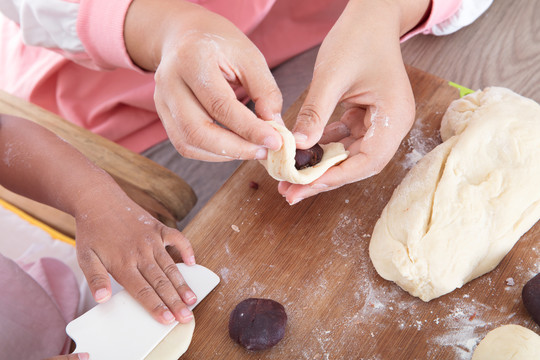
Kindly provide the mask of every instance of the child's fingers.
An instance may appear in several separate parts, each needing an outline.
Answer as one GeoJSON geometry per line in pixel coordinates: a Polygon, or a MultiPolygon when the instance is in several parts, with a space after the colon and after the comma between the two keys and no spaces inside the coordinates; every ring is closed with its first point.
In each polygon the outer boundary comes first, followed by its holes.
{"type": "Polygon", "coordinates": [[[77,254],[80,266],[87,280],[90,289],[96,302],[101,303],[107,301],[111,296],[111,288],[110,279],[107,270],[102,263],[98,256],[91,250],[84,250],[80,251],[77,251],[77,254]]]}
{"type": "MultiPolygon", "coordinates": [[[[155,293],[163,302],[173,315],[175,319],[181,322],[188,322],[193,316],[180,296],[179,291],[185,292],[190,291],[186,285],[175,264],[171,261],[167,263],[161,255],[160,259],[163,264],[150,263],[140,264],[138,266],[140,273],[152,288],[155,293]],[[174,280],[174,286],[172,282],[174,280]]],[[[165,321],[169,320],[169,315],[166,311],[162,316],[165,321]]],[[[196,297],[193,294],[188,297],[196,297]]],[[[151,303],[149,299],[148,303],[151,303]]]]}
{"type": "MultiPolygon", "coordinates": [[[[186,305],[193,305],[197,300],[196,296],[186,283],[177,266],[165,250],[166,249],[158,249],[155,254],[155,258],[162,270],[169,280],[176,292],[174,301],[176,301],[178,294],[186,305]]],[[[179,307],[173,307],[169,306],[175,315],[182,316],[190,315],[188,313],[180,314],[182,310],[183,306],[179,307]]],[[[160,292],[159,294],[163,299],[163,296],[160,292]]]]}
{"type": "Polygon", "coordinates": [[[182,259],[185,264],[190,266],[196,263],[193,249],[189,240],[180,232],[176,230],[168,228],[162,231],[163,237],[163,241],[166,246],[172,246],[175,250],[179,252],[182,259]]]}
{"type": "MultiPolygon", "coordinates": [[[[175,319],[183,323],[187,322],[192,319],[192,314],[176,293],[169,280],[157,265],[157,263],[152,265],[140,266],[141,270],[130,268],[130,270],[123,272],[118,280],[131,295],[158,321],[164,324],[171,324],[175,319]],[[166,304],[162,298],[156,291],[161,292],[173,308],[180,308],[184,307],[189,311],[189,315],[184,318],[180,317],[177,319],[166,304]]],[[[183,311],[179,309],[178,313],[183,311]]]]}

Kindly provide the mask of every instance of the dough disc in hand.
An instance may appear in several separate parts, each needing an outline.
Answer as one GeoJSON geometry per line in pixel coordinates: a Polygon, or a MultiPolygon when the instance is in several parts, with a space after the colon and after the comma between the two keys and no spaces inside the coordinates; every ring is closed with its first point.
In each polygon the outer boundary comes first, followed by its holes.
{"type": "Polygon", "coordinates": [[[309,184],[321,176],[331,167],[346,159],[348,155],[348,151],[346,151],[343,144],[339,143],[320,144],[324,151],[323,157],[319,163],[313,166],[298,171],[295,166],[296,143],[293,135],[286,127],[273,121],[268,122],[279,132],[283,139],[283,144],[280,150],[276,151],[268,151],[267,160],[260,161],[265,167],[270,175],[276,180],[285,181],[296,184],[309,184]]]}
{"type": "Polygon", "coordinates": [[[453,102],[443,117],[441,133],[444,142],[435,148],[414,166],[396,189],[375,226],[369,248],[370,257],[378,273],[384,278],[395,282],[405,290],[425,301],[441,296],[494,269],[524,233],[540,219],[540,193],[537,188],[540,175],[540,105],[505,88],[488,88],[453,102]]]}

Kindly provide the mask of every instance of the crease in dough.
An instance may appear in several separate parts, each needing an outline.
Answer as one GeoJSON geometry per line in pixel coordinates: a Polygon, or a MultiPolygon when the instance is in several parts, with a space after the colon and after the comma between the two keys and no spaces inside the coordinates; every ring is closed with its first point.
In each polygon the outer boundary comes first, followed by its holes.
{"type": "Polygon", "coordinates": [[[524,233],[540,219],[540,193],[537,188],[540,175],[540,105],[507,89],[492,87],[469,95],[452,103],[443,117],[440,131],[444,142],[432,150],[412,168],[394,192],[376,224],[370,241],[369,252],[374,267],[383,278],[393,281],[412,295],[427,301],[450,292],[471,280],[494,269],[524,233]]]}
{"type": "Polygon", "coordinates": [[[287,181],[294,184],[310,184],[325,173],[331,167],[345,160],[348,156],[349,152],[345,150],[344,145],[340,142],[325,144],[320,144],[324,152],[321,161],[315,165],[298,171],[295,166],[296,143],[293,135],[286,127],[274,121],[267,122],[274,127],[279,132],[283,139],[283,146],[277,151],[268,151],[267,160],[260,160],[260,162],[267,170],[270,176],[277,180],[283,181],[287,181]]]}

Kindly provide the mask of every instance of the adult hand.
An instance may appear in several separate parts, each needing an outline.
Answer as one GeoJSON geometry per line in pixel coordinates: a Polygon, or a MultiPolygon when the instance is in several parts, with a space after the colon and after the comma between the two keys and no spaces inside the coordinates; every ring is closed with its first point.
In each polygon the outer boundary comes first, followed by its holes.
{"type": "MultiPolygon", "coordinates": [[[[399,38],[407,29],[403,27],[403,12],[398,5],[390,2],[359,0],[350,2],[321,45],[316,62],[313,79],[306,98],[301,108],[293,131],[298,149],[306,149],[317,143],[342,142],[350,153],[349,157],[339,165],[331,168],[318,179],[308,185],[295,185],[285,182],[279,183],[278,190],[291,205],[307,197],[364,179],[380,172],[394,155],[400,143],[413,124],[415,113],[414,98],[401,55],[399,38]],[[339,121],[327,125],[331,115],[339,103],[346,109],[339,121]]],[[[418,8],[416,12],[421,13],[418,20],[408,19],[406,23],[415,25],[427,9],[428,3],[423,10],[417,3],[418,8]]]]}
{"type": "Polygon", "coordinates": [[[88,354],[86,353],[78,353],[80,354],[75,354],[61,355],[53,357],[46,359],[47,360],[88,360],[90,359],[88,354]]]}
{"type": "Polygon", "coordinates": [[[85,204],[85,210],[75,215],[77,228],[76,238],[77,258],[96,301],[105,303],[110,297],[112,292],[108,272],[159,322],[168,324],[176,320],[183,323],[189,322],[193,315],[187,306],[196,302],[196,296],[187,285],[173,260],[167,251],[167,247],[173,247],[179,251],[184,262],[188,265],[195,264],[194,253],[189,241],[178,231],[164,225],[131,200],[121,190],[111,189],[116,193],[109,195],[100,190],[100,194],[92,194],[91,189],[80,202],[85,204]],[[113,204],[107,199],[115,199],[113,204]],[[105,207],[103,202],[108,202],[105,207]]]}
{"type": "Polygon", "coordinates": [[[131,57],[140,67],[155,72],[156,85],[154,98],[157,110],[172,143],[182,156],[209,161],[226,161],[236,159],[266,159],[267,149],[278,150],[282,143],[281,135],[263,120],[271,120],[281,112],[282,98],[279,90],[262,54],[248,38],[228,20],[199,6],[186,1],[170,0],[135,0],[128,10],[125,28],[126,46],[131,57]],[[232,86],[242,86],[255,103],[256,115],[237,99],[232,86]]]}

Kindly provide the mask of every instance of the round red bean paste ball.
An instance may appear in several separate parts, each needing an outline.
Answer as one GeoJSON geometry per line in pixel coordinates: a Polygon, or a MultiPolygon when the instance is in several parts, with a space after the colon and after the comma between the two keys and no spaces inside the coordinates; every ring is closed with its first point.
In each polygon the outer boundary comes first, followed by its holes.
{"type": "Polygon", "coordinates": [[[274,346],[284,337],[287,320],[287,315],[283,306],[279,303],[273,300],[267,299],[249,298],[239,303],[230,314],[229,325],[229,334],[232,339],[248,350],[264,350],[274,346]]]}

